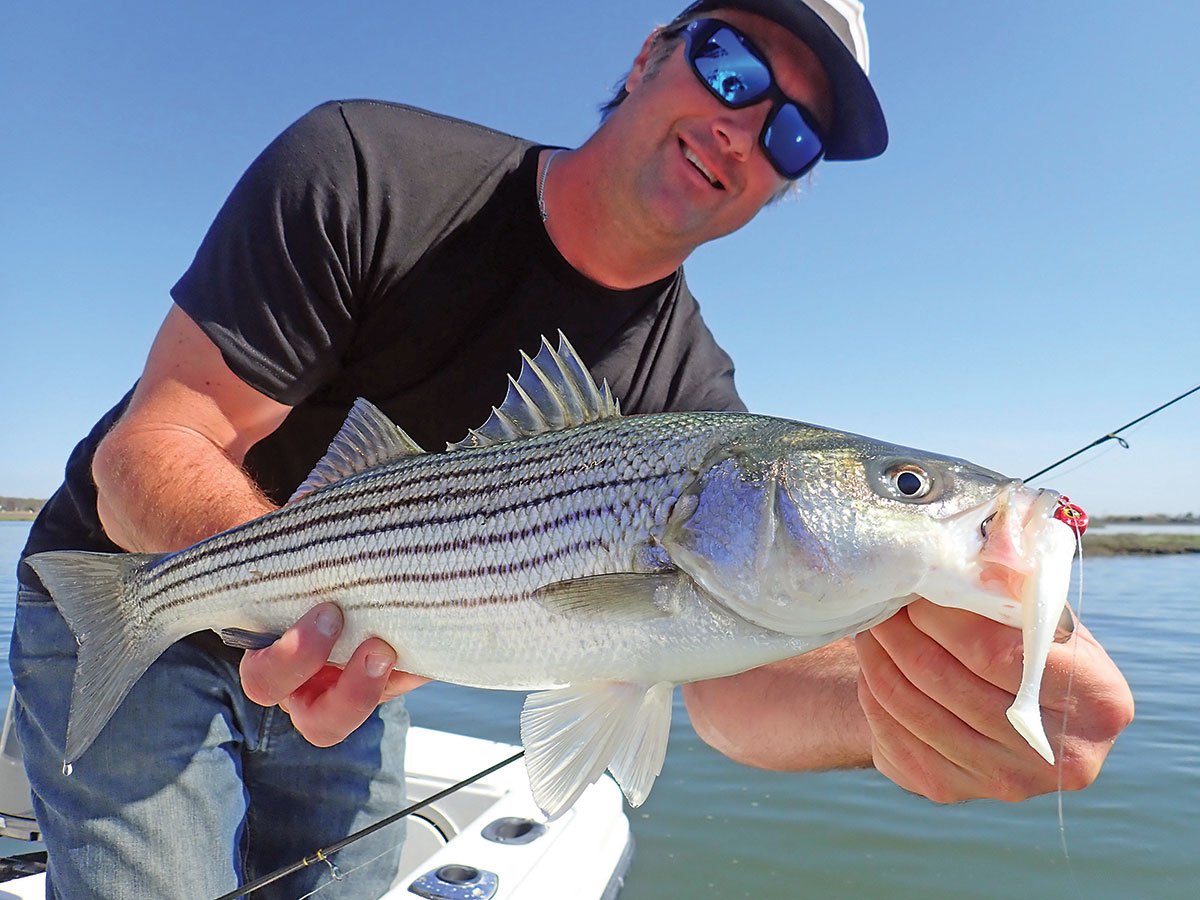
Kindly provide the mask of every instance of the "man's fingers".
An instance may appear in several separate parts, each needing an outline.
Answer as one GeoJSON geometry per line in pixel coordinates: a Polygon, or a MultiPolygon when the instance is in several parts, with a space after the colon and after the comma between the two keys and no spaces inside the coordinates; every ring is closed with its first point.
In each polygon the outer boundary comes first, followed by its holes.
{"type": "Polygon", "coordinates": [[[425,683],[428,679],[394,670],[397,659],[395,651],[383,640],[372,637],[359,646],[344,668],[328,664],[328,659],[343,625],[343,617],[336,604],[326,603],[313,608],[271,647],[245,653],[240,668],[243,688],[248,698],[264,706],[278,705],[290,715],[297,730],[314,745],[327,746],[340,742],[366,720],[380,702],[399,696],[425,683]]]}
{"type": "Polygon", "coordinates": [[[1022,633],[1019,629],[997,623],[976,614],[963,610],[940,607],[922,598],[905,608],[913,625],[943,647],[953,648],[955,657],[970,670],[984,680],[1015,696],[1021,680],[1023,657],[1022,633]]]}
{"type": "Polygon", "coordinates": [[[387,643],[377,638],[371,638],[358,647],[343,669],[328,667],[332,672],[323,671],[318,678],[295,691],[288,699],[290,714],[295,727],[309,742],[317,746],[329,746],[342,740],[366,720],[385,696],[390,681],[389,677],[396,662],[396,653],[387,643]]]}
{"type": "Polygon", "coordinates": [[[243,688],[248,698],[264,707],[274,705],[284,700],[323,668],[341,630],[343,621],[341,612],[335,604],[325,603],[313,608],[270,647],[246,652],[239,667],[243,688]]]}
{"type": "MultiPolygon", "coordinates": [[[[944,647],[914,624],[903,609],[890,619],[866,633],[870,640],[861,644],[860,655],[875,642],[882,651],[887,663],[894,666],[912,693],[944,710],[979,734],[1017,750],[1025,743],[1007,720],[1006,710],[1012,704],[1014,695],[982,678],[967,668],[944,647]]],[[[888,691],[886,676],[875,678],[884,682],[879,690],[888,691]]],[[[897,691],[897,702],[904,702],[903,692],[897,691]]]]}
{"type": "Polygon", "coordinates": [[[890,715],[875,698],[863,677],[859,680],[859,701],[871,729],[873,763],[879,772],[904,789],[940,803],[953,803],[976,796],[970,789],[971,777],[956,765],[939,754],[932,748],[918,740],[890,715]]]}
{"type": "MultiPolygon", "coordinates": [[[[861,663],[862,678],[874,704],[891,720],[903,728],[907,735],[896,733],[897,738],[909,736],[916,742],[929,748],[957,768],[969,771],[974,769],[979,759],[993,755],[998,749],[990,736],[980,733],[910,680],[907,673],[889,654],[887,647],[869,631],[856,637],[856,647],[861,663]]],[[[998,717],[1007,725],[1001,704],[998,717]]],[[[954,672],[944,672],[946,677],[953,678],[954,672]]],[[[959,673],[972,677],[959,666],[959,673]]]]}
{"type": "Polygon", "coordinates": [[[878,769],[901,786],[942,802],[985,796],[1016,801],[1061,787],[1072,791],[1092,783],[1116,735],[1133,716],[1132,699],[1120,672],[1082,625],[1066,644],[1052,646],[1043,681],[1042,718],[1058,759],[1058,767],[1049,766],[1008,726],[1004,714],[1020,681],[1023,655],[1020,631],[959,610],[942,608],[921,600],[855,639],[860,663],[859,699],[872,733],[872,753],[878,769]],[[1070,731],[1064,735],[1063,707],[1070,707],[1070,731]],[[1069,704],[1065,691],[1071,682],[1069,704]]]}

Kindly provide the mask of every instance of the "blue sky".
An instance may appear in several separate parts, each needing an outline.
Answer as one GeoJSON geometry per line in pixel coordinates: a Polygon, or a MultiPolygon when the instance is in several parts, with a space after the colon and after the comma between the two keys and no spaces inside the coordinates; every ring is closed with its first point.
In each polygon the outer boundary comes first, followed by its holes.
{"type": "MultiPolygon", "coordinates": [[[[1200,382],[1197,260],[1200,255],[1200,180],[1197,175],[1200,3],[868,1],[873,77],[889,118],[893,146],[875,162],[823,164],[801,198],[766,211],[740,233],[700,249],[686,267],[711,327],[738,363],[738,385],[751,408],[964,457],[1013,475],[1026,475],[1200,382]]],[[[136,378],[176,281],[230,187],[257,152],[288,123],[326,98],[371,97],[412,103],[549,143],[575,145],[591,133],[601,104],[653,25],[670,20],[684,1],[611,0],[605,4],[444,2],[163,4],[131,2],[20,4],[7,11],[0,49],[5,119],[0,151],[0,327],[5,337],[0,402],[0,495],[45,496],[55,489],[71,447],[136,378]]],[[[1045,480],[1094,513],[1200,511],[1200,394],[1130,432],[1131,449],[1089,454],[1083,466],[1045,480]]]]}

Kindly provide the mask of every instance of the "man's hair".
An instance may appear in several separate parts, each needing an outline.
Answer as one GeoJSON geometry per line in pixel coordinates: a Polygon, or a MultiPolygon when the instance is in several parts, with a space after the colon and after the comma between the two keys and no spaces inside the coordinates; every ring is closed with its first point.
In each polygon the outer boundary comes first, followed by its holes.
{"type": "MultiPolygon", "coordinates": [[[[670,57],[674,50],[684,39],[684,31],[691,22],[708,17],[708,13],[700,12],[682,16],[657,30],[646,65],[644,80],[648,80],[656,76],[659,67],[670,57]]],[[[599,107],[601,123],[629,96],[624,86],[630,73],[628,70],[615,84],[613,96],[599,107]]],[[[797,196],[800,192],[800,181],[790,180],[767,202],[769,206],[789,196],[797,196]]],[[[811,171],[805,179],[811,182],[811,171]]]]}
{"type": "MultiPolygon", "coordinates": [[[[685,28],[692,22],[705,16],[694,13],[675,20],[659,29],[654,36],[650,54],[647,60],[645,78],[649,79],[654,77],[660,65],[673,53],[675,48],[683,41],[685,28]]],[[[627,71],[615,84],[613,96],[599,107],[601,122],[629,96],[624,86],[631,72],[627,71]]]]}

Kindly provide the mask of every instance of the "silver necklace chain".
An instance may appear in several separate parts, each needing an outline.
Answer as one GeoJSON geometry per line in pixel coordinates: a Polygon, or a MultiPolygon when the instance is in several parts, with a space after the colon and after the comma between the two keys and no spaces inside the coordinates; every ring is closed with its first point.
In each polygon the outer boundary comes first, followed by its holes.
{"type": "Polygon", "coordinates": [[[537,202],[542,222],[546,222],[548,218],[548,214],[544,198],[544,193],[547,176],[554,158],[560,153],[565,152],[562,148],[551,150],[547,158],[542,171],[537,190],[537,202]]]}

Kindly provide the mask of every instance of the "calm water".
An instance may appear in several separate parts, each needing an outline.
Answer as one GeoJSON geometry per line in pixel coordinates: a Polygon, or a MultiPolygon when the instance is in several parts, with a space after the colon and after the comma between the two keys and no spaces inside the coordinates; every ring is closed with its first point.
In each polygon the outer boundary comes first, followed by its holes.
{"type": "MultiPolygon", "coordinates": [[[[943,809],[908,795],[873,773],[780,774],[756,771],[733,764],[698,742],[678,707],[666,766],[646,806],[631,812],[638,850],[622,900],[677,900],[683,898],[878,898],[882,900],[997,900],[1008,897],[1165,900],[1200,898],[1200,555],[1161,558],[1106,558],[1087,563],[1083,616],[1130,679],[1138,704],[1138,719],[1119,740],[1099,781],[1085,792],[1064,796],[1069,862],[1063,858],[1054,796],[1014,805],[981,801],[943,809]]],[[[516,743],[520,696],[431,684],[413,694],[409,702],[416,723],[516,743]]],[[[10,629],[15,587],[11,572],[28,525],[0,522],[0,628],[10,629]]]]}

